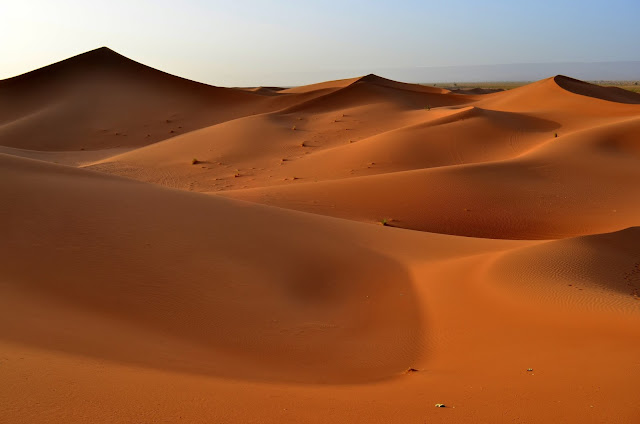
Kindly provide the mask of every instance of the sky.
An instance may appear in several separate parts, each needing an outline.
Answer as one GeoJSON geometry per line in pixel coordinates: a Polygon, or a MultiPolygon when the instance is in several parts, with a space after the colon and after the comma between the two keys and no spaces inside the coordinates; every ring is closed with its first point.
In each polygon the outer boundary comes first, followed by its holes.
{"type": "Polygon", "coordinates": [[[206,83],[227,86],[296,85],[326,79],[361,75],[377,69],[527,63],[640,61],[640,0],[577,1],[559,0],[522,1],[504,0],[363,1],[207,0],[126,0],[97,1],[75,0],[0,0],[0,78],[11,77],[98,47],[106,46],[130,58],[161,70],[206,83]]]}

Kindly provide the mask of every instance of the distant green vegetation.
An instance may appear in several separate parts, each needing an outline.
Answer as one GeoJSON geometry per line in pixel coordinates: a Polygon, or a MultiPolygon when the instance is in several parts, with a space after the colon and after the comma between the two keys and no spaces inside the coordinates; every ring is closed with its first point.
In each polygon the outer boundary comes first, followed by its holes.
{"type": "Polygon", "coordinates": [[[638,93],[640,93],[640,81],[595,81],[591,82],[599,85],[609,86],[613,86],[617,87],[638,93]]]}
{"type": "Polygon", "coordinates": [[[494,89],[502,89],[507,90],[515,88],[531,83],[532,82],[523,81],[521,82],[468,82],[456,83],[450,82],[446,83],[426,84],[422,85],[428,85],[452,90],[459,89],[471,89],[475,88],[494,89]]]}
{"type": "MultiPolygon", "coordinates": [[[[457,89],[471,89],[475,88],[492,89],[499,89],[508,90],[522,86],[531,83],[532,81],[509,82],[506,81],[502,82],[450,82],[431,84],[421,84],[425,85],[454,90],[457,89]]],[[[601,80],[597,81],[587,81],[593,84],[604,86],[613,86],[628,90],[633,92],[640,93],[640,81],[608,81],[601,80]]]]}

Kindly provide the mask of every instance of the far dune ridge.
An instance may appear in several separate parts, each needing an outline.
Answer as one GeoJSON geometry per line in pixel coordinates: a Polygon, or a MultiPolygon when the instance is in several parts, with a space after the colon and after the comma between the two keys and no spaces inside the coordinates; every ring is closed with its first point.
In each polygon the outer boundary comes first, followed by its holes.
{"type": "Polygon", "coordinates": [[[298,87],[221,88],[190,81],[143,65],[106,48],[100,48],[0,82],[0,401],[0,422],[109,423],[151,422],[372,423],[528,422],[637,423],[640,415],[640,184],[640,95],[559,75],[506,91],[469,90],[462,92],[394,81],[374,74],[298,87]]]}

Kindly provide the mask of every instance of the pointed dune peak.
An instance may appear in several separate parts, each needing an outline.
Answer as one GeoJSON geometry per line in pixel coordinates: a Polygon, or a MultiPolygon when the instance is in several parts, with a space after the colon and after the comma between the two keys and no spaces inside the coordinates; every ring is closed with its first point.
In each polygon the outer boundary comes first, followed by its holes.
{"type": "Polygon", "coordinates": [[[397,81],[379,76],[375,74],[368,74],[368,75],[352,78],[329,81],[320,83],[290,88],[281,91],[284,93],[305,93],[324,90],[329,91],[334,91],[360,85],[378,86],[382,87],[437,94],[446,94],[451,92],[442,88],[402,82],[397,81]]]}
{"type": "Polygon", "coordinates": [[[93,69],[129,69],[134,68],[152,70],[156,70],[131,59],[107,47],[101,47],[75,56],[59,63],[60,64],[65,64],[70,67],[73,66],[78,70],[85,71],[93,69]]]}
{"type": "Polygon", "coordinates": [[[606,87],[593,84],[566,76],[562,75],[558,75],[551,78],[556,85],[565,90],[580,95],[596,98],[607,101],[631,104],[640,104],[640,94],[636,93],[616,87],[606,87]]]}
{"type": "Polygon", "coordinates": [[[101,47],[43,67],[5,80],[0,82],[0,84],[7,86],[16,83],[36,83],[44,80],[55,79],[70,76],[75,77],[79,74],[85,74],[96,71],[104,70],[113,71],[118,69],[123,70],[138,69],[153,70],[147,66],[130,59],[106,47],[101,47]]]}
{"type": "Polygon", "coordinates": [[[86,64],[104,64],[102,65],[118,63],[138,63],[105,46],[83,53],[68,59],[68,61],[82,62],[86,64]]]}
{"type": "Polygon", "coordinates": [[[556,76],[549,78],[554,80],[555,82],[559,84],[565,82],[570,82],[583,84],[587,85],[591,85],[591,84],[581,80],[564,75],[560,74],[556,75],[556,76]]]}
{"type": "Polygon", "coordinates": [[[357,79],[355,82],[365,82],[381,84],[390,83],[396,83],[398,82],[385,78],[384,78],[374,74],[368,74],[357,79]]]}
{"type": "Polygon", "coordinates": [[[89,57],[94,56],[92,57],[113,58],[123,58],[125,57],[113,50],[105,46],[100,47],[75,56],[76,57],[89,57]]]}

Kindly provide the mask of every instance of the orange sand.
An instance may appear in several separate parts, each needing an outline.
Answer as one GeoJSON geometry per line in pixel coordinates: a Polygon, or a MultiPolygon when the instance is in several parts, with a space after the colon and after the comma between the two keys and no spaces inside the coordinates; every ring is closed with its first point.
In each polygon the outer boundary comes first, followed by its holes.
{"type": "Polygon", "coordinates": [[[162,73],[102,48],[0,83],[0,359],[0,422],[368,423],[523,422],[637,423],[640,415],[640,232],[640,113],[640,96],[559,76],[508,91],[488,94],[462,94],[370,76],[288,89],[269,87],[238,89],[211,87],[162,73]]]}

